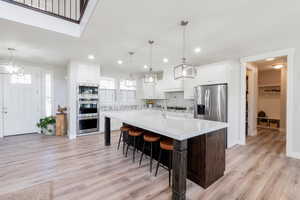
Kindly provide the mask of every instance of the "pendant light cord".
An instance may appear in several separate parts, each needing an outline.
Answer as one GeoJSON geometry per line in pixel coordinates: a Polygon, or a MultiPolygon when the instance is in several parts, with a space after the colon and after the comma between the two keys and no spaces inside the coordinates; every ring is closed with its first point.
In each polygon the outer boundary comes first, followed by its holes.
{"type": "Polygon", "coordinates": [[[187,21],[181,21],[180,25],[181,25],[183,29],[182,38],[182,62],[185,63],[186,59],[185,55],[186,51],[186,26],[187,26],[189,22],[187,21]]]}
{"type": "Polygon", "coordinates": [[[183,34],[182,35],[183,39],[182,42],[183,40],[182,47],[182,56],[183,64],[185,62],[186,58],[185,57],[186,43],[186,27],[187,26],[183,25],[183,34]]]}
{"type": "Polygon", "coordinates": [[[149,61],[150,64],[149,69],[150,73],[152,70],[152,66],[153,62],[152,64],[153,56],[153,45],[154,41],[150,40],[148,42],[150,45],[150,63],[149,61]]]}

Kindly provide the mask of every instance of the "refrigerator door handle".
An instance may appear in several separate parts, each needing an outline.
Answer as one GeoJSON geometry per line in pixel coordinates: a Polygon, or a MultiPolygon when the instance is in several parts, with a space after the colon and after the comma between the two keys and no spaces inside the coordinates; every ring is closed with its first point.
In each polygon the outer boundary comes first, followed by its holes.
{"type": "Polygon", "coordinates": [[[207,116],[210,116],[210,108],[211,110],[210,105],[210,93],[208,89],[206,89],[205,92],[205,99],[204,97],[205,101],[205,115],[207,119],[207,116]]]}

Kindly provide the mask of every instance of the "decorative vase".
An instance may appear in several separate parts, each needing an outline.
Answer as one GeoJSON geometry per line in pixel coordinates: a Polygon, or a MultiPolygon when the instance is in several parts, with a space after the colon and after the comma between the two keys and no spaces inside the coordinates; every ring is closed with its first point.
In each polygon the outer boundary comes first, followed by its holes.
{"type": "Polygon", "coordinates": [[[53,124],[54,125],[49,125],[48,124],[47,129],[42,128],[44,129],[42,129],[42,134],[49,136],[51,136],[55,135],[55,125],[53,124]]]}

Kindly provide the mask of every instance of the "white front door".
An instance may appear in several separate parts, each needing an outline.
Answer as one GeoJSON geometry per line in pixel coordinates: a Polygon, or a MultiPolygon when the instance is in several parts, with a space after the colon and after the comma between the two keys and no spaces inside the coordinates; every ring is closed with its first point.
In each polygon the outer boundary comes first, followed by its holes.
{"type": "Polygon", "coordinates": [[[26,70],[23,76],[13,75],[4,75],[3,82],[3,106],[3,132],[4,136],[23,134],[36,132],[39,130],[36,126],[41,114],[41,101],[40,82],[41,72],[36,69],[32,69],[26,70]]]}

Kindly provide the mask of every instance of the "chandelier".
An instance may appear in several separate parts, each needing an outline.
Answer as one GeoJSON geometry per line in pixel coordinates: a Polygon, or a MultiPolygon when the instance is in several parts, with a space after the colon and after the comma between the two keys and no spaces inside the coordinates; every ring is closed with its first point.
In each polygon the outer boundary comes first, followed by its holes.
{"type": "Polygon", "coordinates": [[[185,52],[186,44],[186,28],[189,22],[187,21],[181,21],[180,24],[183,30],[182,39],[183,37],[182,46],[182,63],[174,67],[174,79],[180,79],[191,78],[195,78],[196,74],[196,68],[186,62],[185,52]]]}
{"type": "Polygon", "coordinates": [[[5,62],[1,63],[0,64],[0,74],[10,74],[8,75],[13,74],[22,75],[24,71],[24,69],[23,68],[18,66],[15,64],[14,53],[17,50],[13,48],[8,48],[8,49],[10,56],[9,60],[5,62]]]}
{"type": "Polygon", "coordinates": [[[152,54],[154,41],[150,40],[148,42],[150,46],[150,50],[149,63],[149,72],[144,75],[144,83],[149,84],[156,84],[157,78],[157,74],[153,72],[152,67],[152,54]]]}

